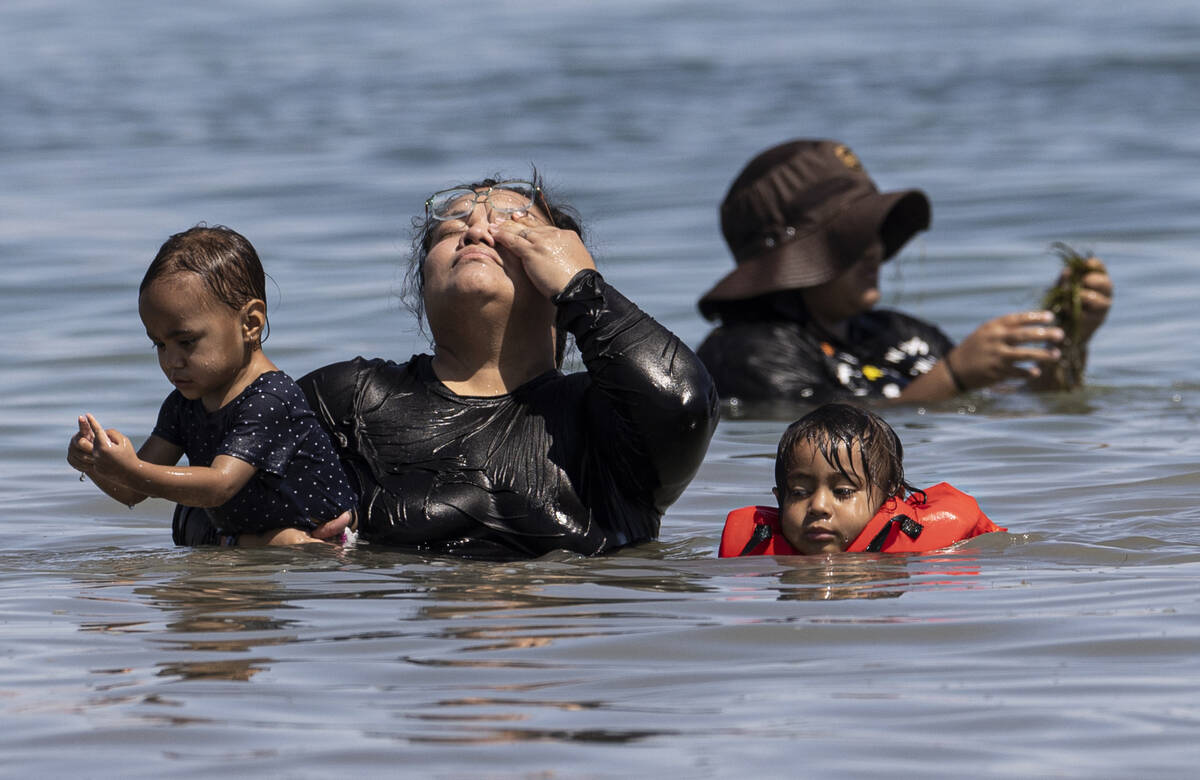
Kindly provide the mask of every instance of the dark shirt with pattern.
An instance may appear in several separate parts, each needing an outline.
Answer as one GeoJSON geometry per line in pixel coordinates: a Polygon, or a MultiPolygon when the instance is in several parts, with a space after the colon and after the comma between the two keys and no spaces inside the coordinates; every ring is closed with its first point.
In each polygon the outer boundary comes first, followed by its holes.
{"type": "Polygon", "coordinates": [[[436,378],[429,355],[416,355],[404,364],[362,358],[321,368],[299,381],[360,490],[359,533],[362,540],[422,551],[492,558],[535,557],[557,549],[592,555],[657,537],[662,513],[681,494],[701,463],[718,418],[716,392],[701,362],[681,341],[589,270],[579,273],[556,299],[558,327],[573,333],[587,371],[566,375],[551,369],[507,394],[493,397],[462,397],[436,378]]]}
{"type": "Polygon", "coordinates": [[[210,414],[199,399],[187,400],[177,389],[163,402],[153,434],[183,449],[191,466],[209,467],[218,455],[230,455],[255,467],[258,471],[228,503],[205,510],[220,535],[260,532],[288,527],[310,530],[354,507],[357,500],[329,440],[295,381],[279,370],[261,374],[231,402],[210,414]]]}
{"type": "Polygon", "coordinates": [[[850,319],[847,339],[843,341],[824,331],[811,320],[778,318],[738,318],[725,321],[710,333],[696,352],[714,377],[721,398],[748,401],[802,401],[816,404],[847,398],[896,398],[912,380],[926,373],[953,348],[953,342],[936,326],[899,312],[884,309],[866,311],[850,319]]]}

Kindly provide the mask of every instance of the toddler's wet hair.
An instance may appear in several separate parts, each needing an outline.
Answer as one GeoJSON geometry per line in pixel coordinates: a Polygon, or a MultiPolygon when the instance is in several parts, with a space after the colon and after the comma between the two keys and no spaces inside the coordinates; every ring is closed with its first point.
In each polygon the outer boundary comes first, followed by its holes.
{"type": "Polygon", "coordinates": [[[785,431],[779,443],[775,465],[775,480],[781,494],[786,490],[787,476],[795,464],[797,446],[803,442],[811,443],[825,460],[853,483],[876,487],[884,498],[915,491],[904,479],[902,443],[888,422],[872,412],[846,403],[829,403],[815,409],[790,425],[785,431]],[[853,452],[857,449],[861,455],[864,474],[853,473],[853,452]]]}
{"type": "Polygon", "coordinates": [[[236,311],[251,300],[258,299],[266,303],[265,274],[256,251],[247,239],[232,229],[221,225],[210,226],[202,223],[190,229],[173,235],[164,242],[145,274],[139,288],[139,295],[156,280],[179,272],[191,272],[200,276],[204,283],[217,299],[236,311]]]}

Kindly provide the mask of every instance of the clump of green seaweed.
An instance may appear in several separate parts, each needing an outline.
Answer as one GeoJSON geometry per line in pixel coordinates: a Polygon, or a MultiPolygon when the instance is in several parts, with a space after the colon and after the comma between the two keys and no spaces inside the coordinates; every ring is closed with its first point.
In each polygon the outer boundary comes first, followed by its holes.
{"type": "Polygon", "coordinates": [[[1063,278],[1048,290],[1042,300],[1042,308],[1051,311],[1054,315],[1058,326],[1064,331],[1065,337],[1060,346],[1062,357],[1058,366],[1061,386],[1065,389],[1074,389],[1082,384],[1086,359],[1081,331],[1083,318],[1081,297],[1082,281],[1087,272],[1086,264],[1091,252],[1080,253],[1064,242],[1056,242],[1050,247],[1062,262],[1066,272],[1063,278]]]}

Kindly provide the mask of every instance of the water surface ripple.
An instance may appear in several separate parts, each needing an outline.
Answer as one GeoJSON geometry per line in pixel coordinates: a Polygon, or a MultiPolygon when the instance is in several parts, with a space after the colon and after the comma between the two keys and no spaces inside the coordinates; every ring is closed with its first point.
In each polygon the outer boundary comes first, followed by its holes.
{"type": "Polygon", "coordinates": [[[1200,136],[1195,133],[1200,6],[1166,0],[1121,5],[919,0],[892,7],[774,1],[497,3],[477,8],[371,0],[181,4],[15,0],[0,7],[0,350],[0,500],[8,540],[0,551],[0,774],[15,776],[210,777],[215,775],[581,777],[673,776],[1184,777],[1200,758],[1200,609],[1197,605],[1200,376],[1190,339],[1197,329],[1200,136]],[[958,340],[985,318],[1033,306],[1056,270],[1048,244],[1062,239],[1104,256],[1117,283],[1116,306],[1093,346],[1085,390],[1037,397],[1006,386],[941,405],[886,410],[904,441],[913,482],[949,481],[970,492],[1008,532],[932,556],[717,560],[712,556],[726,511],[770,499],[774,443],[796,408],[727,409],[699,476],[665,518],[660,541],[597,560],[562,555],[503,565],[421,558],[364,546],[346,551],[173,549],[164,501],[124,510],[75,477],[63,459],[76,414],[87,411],[136,438],[146,435],[166,390],[136,312],[136,284],[163,238],[200,221],[229,224],[252,239],[270,272],[271,357],[293,375],[354,354],[402,359],[429,346],[399,298],[410,219],[430,190],[487,173],[525,174],[532,162],[581,210],[605,277],[694,346],[708,330],[694,302],[730,266],[715,209],[739,166],[762,148],[797,135],[849,142],[884,189],[921,186],[934,201],[934,227],[884,268],[885,303],[937,321],[958,340]]]}

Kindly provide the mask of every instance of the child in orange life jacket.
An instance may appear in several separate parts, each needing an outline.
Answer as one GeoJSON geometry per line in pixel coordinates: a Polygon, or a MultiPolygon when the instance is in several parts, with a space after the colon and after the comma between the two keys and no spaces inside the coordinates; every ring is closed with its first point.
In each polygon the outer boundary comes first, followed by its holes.
{"type": "Polygon", "coordinates": [[[730,512],[722,536],[718,557],[749,555],[811,555],[848,551],[917,552],[935,550],[984,533],[1007,530],[991,523],[971,497],[942,482],[924,491],[913,488],[904,478],[902,444],[892,428],[876,414],[848,404],[832,403],[817,408],[788,427],[780,441],[775,466],[777,507],[747,507],[730,512]]]}

